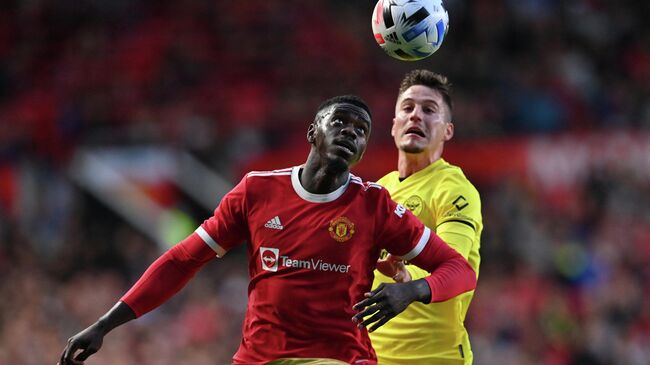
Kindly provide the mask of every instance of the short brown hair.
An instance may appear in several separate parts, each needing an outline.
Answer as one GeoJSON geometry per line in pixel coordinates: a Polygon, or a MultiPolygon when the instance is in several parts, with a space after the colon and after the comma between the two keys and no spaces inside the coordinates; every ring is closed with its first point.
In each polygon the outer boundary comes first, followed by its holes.
{"type": "Polygon", "coordinates": [[[446,76],[424,69],[416,69],[407,73],[401,82],[398,94],[398,99],[409,87],[416,85],[422,85],[437,90],[442,96],[450,111],[453,111],[453,104],[451,98],[451,84],[446,76]]]}

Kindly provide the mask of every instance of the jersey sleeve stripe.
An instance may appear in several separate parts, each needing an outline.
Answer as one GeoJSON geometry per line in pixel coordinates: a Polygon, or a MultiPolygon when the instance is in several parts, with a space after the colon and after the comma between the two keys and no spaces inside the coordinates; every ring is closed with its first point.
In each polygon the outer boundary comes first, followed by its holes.
{"type": "Polygon", "coordinates": [[[226,254],[226,250],[224,250],[221,246],[217,244],[207,232],[204,228],[199,226],[195,231],[201,238],[211,249],[215,251],[218,257],[222,257],[226,254]]]}
{"type": "Polygon", "coordinates": [[[291,174],[290,170],[289,172],[251,172],[247,174],[247,178],[249,177],[253,177],[257,176],[261,177],[270,176],[286,176],[291,175],[291,174]]]}
{"type": "Polygon", "coordinates": [[[426,245],[429,239],[431,232],[429,228],[425,226],[424,230],[417,244],[411,251],[404,255],[400,257],[403,260],[407,261],[411,260],[420,254],[426,245]]]}
{"type": "Polygon", "coordinates": [[[443,224],[451,222],[456,222],[467,225],[475,231],[477,231],[476,230],[475,226],[471,223],[467,221],[458,219],[449,219],[451,220],[447,220],[439,224],[438,224],[437,228],[438,227],[443,224]]]}

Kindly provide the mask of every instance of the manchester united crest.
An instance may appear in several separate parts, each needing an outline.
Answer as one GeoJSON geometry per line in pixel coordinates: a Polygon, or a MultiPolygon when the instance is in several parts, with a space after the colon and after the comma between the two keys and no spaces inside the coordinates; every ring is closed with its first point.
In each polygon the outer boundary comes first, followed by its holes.
{"type": "Polygon", "coordinates": [[[331,237],[335,240],[339,242],[344,242],[348,240],[352,237],[355,232],[355,227],[354,223],[347,218],[342,216],[332,220],[330,223],[328,230],[331,237]]]}

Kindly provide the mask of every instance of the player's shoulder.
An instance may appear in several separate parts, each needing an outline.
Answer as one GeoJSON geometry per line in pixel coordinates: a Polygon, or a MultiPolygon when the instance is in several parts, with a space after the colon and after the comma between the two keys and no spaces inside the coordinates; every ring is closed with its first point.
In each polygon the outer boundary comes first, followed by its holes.
{"type": "Polygon", "coordinates": [[[441,179],[441,184],[450,186],[454,186],[471,190],[476,190],[474,186],[464,173],[460,167],[447,162],[448,161],[443,161],[443,164],[441,168],[438,172],[441,179]]]}
{"type": "Polygon", "coordinates": [[[292,168],[286,168],[282,169],[265,171],[251,171],[244,176],[243,181],[248,191],[255,191],[259,190],[268,192],[269,189],[278,189],[284,186],[289,186],[291,183],[292,168]]]}
{"type": "Polygon", "coordinates": [[[255,178],[264,178],[284,176],[290,176],[293,168],[289,167],[290,168],[286,168],[266,171],[252,171],[248,172],[245,176],[246,179],[255,178]]]}
{"type": "Polygon", "coordinates": [[[382,177],[378,180],[377,179],[377,183],[383,186],[386,186],[390,184],[397,183],[399,182],[399,172],[395,170],[388,173],[382,177]]]}
{"type": "Polygon", "coordinates": [[[442,158],[441,160],[440,169],[438,173],[444,176],[448,176],[451,178],[458,178],[467,180],[467,179],[461,167],[448,162],[442,158]]]}
{"type": "Polygon", "coordinates": [[[379,194],[386,193],[384,187],[377,182],[365,181],[359,177],[351,173],[350,176],[350,187],[359,189],[362,194],[369,195],[379,194]]]}

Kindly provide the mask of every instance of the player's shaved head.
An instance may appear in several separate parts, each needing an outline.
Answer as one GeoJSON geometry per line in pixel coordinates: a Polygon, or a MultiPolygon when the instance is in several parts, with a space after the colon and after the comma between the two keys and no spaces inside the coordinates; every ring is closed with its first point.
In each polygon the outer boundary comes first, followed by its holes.
{"type": "Polygon", "coordinates": [[[341,96],[336,96],[326,100],[320,104],[317,110],[314,121],[315,124],[321,120],[327,111],[328,111],[334,106],[340,108],[349,109],[349,111],[355,112],[361,115],[370,123],[372,118],[370,109],[365,101],[356,95],[343,95],[341,96]]]}

